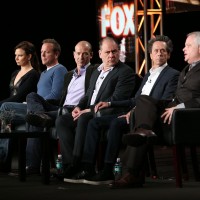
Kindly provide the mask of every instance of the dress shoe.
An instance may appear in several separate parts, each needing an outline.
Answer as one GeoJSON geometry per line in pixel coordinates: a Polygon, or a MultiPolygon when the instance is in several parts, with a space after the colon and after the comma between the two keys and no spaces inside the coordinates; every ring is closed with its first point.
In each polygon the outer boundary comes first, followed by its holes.
{"type": "Polygon", "coordinates": [[[108,184],[112,182],[113,182],[113,181],[115,178],[113,172],[109,172],[105,170],[100,171],[98,174],[97,174],[93,176],[87,177],[84,181],[84,183],[92,185],[97,185],[108,184]]]}
{"type": "Polygon", "coordinates": [[[139,177],[137,178],[132,175],[133,174],[127,173],[119,179],[114,181],[113,182],[109,184],[109,188],[112,189],[128,188],[130,188],[133,187],[131,188],[142,187],[143,185],[143,178],[139,177]]]}
{"type": "Polygon", "coordinates": [[[157,140],[157,136],[156,135],[153,131],[141,128],[138,128],[135,132],[127,134],[123,136],[122,141],[124,144],[137,147],[142,145],[146,143],[153,144],[155,144],[157,140]]]}
{"type": "Polygon", "coordinates": [[[39,127],[43,127],[43,128],[47,127],[51,127],[54,126],[54,122],[52,118],[46,114],[44,113],[31,113],[27,114],[25,118],[26,122],[30,124],[31,125],[39,127]]]}
{"type": "Polygon", "coordinates": [[[80,167],[81,166],[71,165],[73,164],[69,165],[66,167],[64,167],[63,174],[63,178],[65,179],[69,179],[73,177],[81,170],[80,167]]]}
{"type": "Polygon", "coordinates": [[[64,178],[64,182],[75,183],[84,183],[85,179],[92,177],[97,173],[94,171],[89,171],[83,170],[79,172],[77,174],[71,178],[64,178]]]}
{"type": "Polygon", "coordinates": [[[40,175],[40,169],[38,168],[34,168],[30,166],[26,166],[26,175],[40,175]]]}

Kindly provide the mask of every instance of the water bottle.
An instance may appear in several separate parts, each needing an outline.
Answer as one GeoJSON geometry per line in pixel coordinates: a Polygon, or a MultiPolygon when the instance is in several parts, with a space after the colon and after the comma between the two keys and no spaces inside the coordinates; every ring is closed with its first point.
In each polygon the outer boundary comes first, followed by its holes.
{"type": "Polygon", "coordinates": [[[114,172],[115,180],[117,180],[121,178],[122,174],[122,164],[120,158],[117,158],[116,162],[114,166],[114,172]]]}
{"type": "Polygon", "coordinates": [[[56,172],[58,176],[63,174],[63,168],[62,159],[62,155],[60,154],[58,154],[58,156],[56,160],[56,172]]]}

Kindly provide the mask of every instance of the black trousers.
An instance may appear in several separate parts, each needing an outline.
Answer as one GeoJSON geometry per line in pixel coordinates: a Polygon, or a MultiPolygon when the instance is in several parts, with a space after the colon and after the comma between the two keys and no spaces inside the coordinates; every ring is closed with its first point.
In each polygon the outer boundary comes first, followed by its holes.
{"type": "Polygon", "coordinates": [[[105,152],[104,163],[109,164],[114,164],[118,155],[120,148],[122,135],[129,130],[129,126],[127,123],[125,118],[118,118],[118,115],[108,115],[106,116],[98,117],[90,120],[89,124],[88,124],[85,142],[83,154],[83,158],[82,159],[84,163],[88,163],[95,164],[96,159],[96,155],[98,148],[98,146],[102,136],[101,134],[106,134],[107,145],[106,146],[105,152]]]}
{"type": "MultiPolygon", "coordinates": [[[[175,106],[175,104],[170,100],[156,100],[149,96],[144,95],[140,95],[142,96],[139,96],[136,102],[136,107],[134,112],[135,118],[135,128],[141,127],[142,128],[153,130],[159,125],[159,127],[162,122],[162,121],[160,117],[163,112],[165,108],[175,106]]],[[[123,159],[122,160],[125,167],[128,171],[132,173],[136,176],[139,176],[142,172],[144,168],[144,165],[147,154],[147,144],[137,147],[127,146],[127,147],[123,155],[123,159]]]]}
{"type": "Polygon", "coordinates": [[[81,162],[81,158],[82,156],[85,139],[85,137],[89,120],[93,118],[93,113],[89,112],[81,115],[78,119],[78,120],[74,121],[72,116],[71,113],[67,113],[64,115],[60,116],[57,118],[55,123],[59,138],[61,149],[62,156],[64,165],[73,164],[75,164],[81,162]]]}

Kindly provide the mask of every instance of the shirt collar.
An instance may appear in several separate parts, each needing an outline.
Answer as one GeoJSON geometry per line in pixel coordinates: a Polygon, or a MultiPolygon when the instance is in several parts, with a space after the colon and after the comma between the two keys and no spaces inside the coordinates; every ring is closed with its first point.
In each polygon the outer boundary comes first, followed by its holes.
{"type": "Polygon", "coordinates": [[[166,63],[154,69],[150,68],[152,69],[149,70],[150,74],[153,73],[160,72],[169,64],[166,63]]]}
{"type": "MultiPolygon", "coordinates": [[[[97,68],[99,70],[97,71],[102,71],[103,69],[103,63],[97,68]]],[[[112,71],[114,67],[110,67],[107,71],[112,71]]]]}
{"type": "Polygon", "coordinates": [[[75,78],[79,77],[85,73],[87,68],[90,64],[89,62],[87,65],[81,67],[80,72],[80,73],[78,76],[77,69],[78,68],[74,69],[73,76],[77,77],[75,78]]]}
{"type": "Polygon", "coordinates": [[[200,60],[195,62],[194,62],[190,65],[192,69],[194,67],[199,63],[200,63],[200,60]]]}

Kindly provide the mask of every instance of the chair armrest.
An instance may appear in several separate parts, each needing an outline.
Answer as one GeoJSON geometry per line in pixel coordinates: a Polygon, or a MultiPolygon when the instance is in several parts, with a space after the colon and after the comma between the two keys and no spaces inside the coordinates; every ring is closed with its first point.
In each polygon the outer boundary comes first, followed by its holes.
{"type": "Polygon", "coordinates": [[[199,144],[200,142],[200,108],[186,108],[184,109],[178,109],[174,110],[172,118],[171,126],[172,136],[173,141],[175,144],[182,143],[195,144],[199,144]]]}
{"type": "Polygon", "coordinates": [[[64,107],[60,107],[58,110],[57,115],[57,117],[61,115],[63,115],[67,113],[69,113],[68,109],[64,107]]]}
{"type": "Polygon", "coordinates": [[[135,117],[134,112],[135,108],[133,108],[130,113],[129,126],[131,131],[134,129],[135,125],[135,117]]]}

